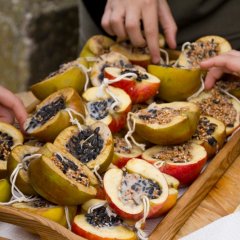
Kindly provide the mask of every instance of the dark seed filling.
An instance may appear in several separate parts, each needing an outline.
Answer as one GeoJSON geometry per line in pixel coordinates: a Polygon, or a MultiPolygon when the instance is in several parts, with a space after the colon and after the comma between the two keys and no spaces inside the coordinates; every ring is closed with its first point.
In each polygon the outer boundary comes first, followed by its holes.
{"type": "Polygon", "coordinates": [[[13,141],[13,137],[9,135],[6,133],[0,131],[0,160],[2,161],[6,161],[8,158],[11,151],[11,147],[12,147],[14,143],[13,141]]]}
{"type": "Polygon", "coordinates": [[[161,150],[156,153],[152,155],[152,158],[163,161],[171,161],[175,163],[183,163],[190,162],[192,158],[191,149],[190,145],[188,144],[182,144],[184,145],[166,146],[161,147],[161,150]]]}
{"type": "Polygon", "coordinates": [[[156,199],[161,195],[162,191],[159,185],[155,182],[153,180],[144,178],[138,174],[136,174],[128,173],[124,171],[124,172],[121,183],[120,188],[119,196],[121,201],[125,204],[135,206],[140,205],[142,202],[142,196],[146,196],[150,199],[156,199]]]}
{"type": "Polygon", "coordinates": [[[37,111],[33,116],[26,130],[27,132],[29,129],[33,129],[39,126],[44,124],[58,113],[60,110],[65,109],[65,102],[63,97],[59,97],[54,101],[44,106],[37,111]]]}
{"type": "Polygon", "coordinates": [[[117,137],[114,137],[114,152],[125,154],[129,154],[131,153],[131,149],[126,142],[124,138],[119,137],[115,136],[117,137]]]}
{"type": "Polygon", "coordinates": [[[74,180],[83,185],[88,187],[89,185],[89,181],[88,176],[84,173],[83,169],[78,166],[72,161],[63,156],[58,154],[59,153],[55,153],[52,159],[55,165],[69,178],[74,180]]]}
{"type": "Polygon", "coordinates": [[[123,68],[120,73],[121,75],[127,73],[133,73],[137,75],[137,76],[136,80],[140,82],[143,80],[149,79],[148,75],[144,73],[142,73],[136,69],[132,68],[123,68]]]}
{"type": "Polygon", "coordinates": [[[237,112],[232,103],[231,98],[226,95],[221,93],[218,90],[214,89],[212,90],[211,91],[211,97],[206,98],[196,103],[199,105],[199,106],[203,115],[205,115],[213,117],[221,121],[228,127],[233,127],[236,120],[237,114],[237,112]]]}
{"type": "Polygon", "coordinates": [[[214,123],[212,123],[205,117],[201,117],[199,121],[197,129],[195,133],[192,137],[193,139],[207,141],[211,146],[215,146],[217,145],[217,141],[216,140],[212,135],[217,127],[218,126],[214,123]]]}
{"type": "Polygon", "coordinates": [[[47,208],[53,206],[54,206],[54,205],[46,200],[41,198],[42,199],[38,199],[31,202],[28,202],[27,204],[32,207],[37,208],[47,208]]]}
{"type": "Polygon", "coordinates": [[[95,209],[90,213],[85,214],[86,221],[90,224],[95,227],[101,228],[105,227],[109,227],[121,225],[123,222],[123,220],[118,216],[109,216],[107,213],[106,207],[104,206],[100,207],[95,209]]]}
{"type": "Polygon", "coordinates": [[[108,115],[109,111],[109,109],[114,102],[115,101],[111,98],[109,98],[105,100],[102,100],[94,102],[90,102],[88,105],[88,109],[91,117],[97,120],[100,120],[104,118],[108,115]]]}
{"type": "Polygon", "coordinates": [[[102,138],[99,133],[100,129],[98,126],[97,128],[93,130],[89,128],[82,131],[75,135],[70,138],[66,145],[66,147],[70,153],[83,163],[85,164],[91,161],[91,160],[95,160],[100,153],[103,148],[104,144],[104,140],[102,138]]]}
{"type": "Polygon", "coordinates": [[[228,78],[225,80],[226,79],[218,81],[217,80],[216,85],[219,86],[221,88],[226,90],[227,91],[235,90],[240,88],[240,82],[238,77],[232,76],[229,80],[229,75],[228,78]]]}
{"type": "Polygon", "coordinates": [[[153,124],[154,123],[163,124],[167,124],[171,122],[173,118],[181,114],[182,109],[176,109],[165,107],[163,108],[158,109],[156,108],[148,109],[144,109],[137,112],[138,114],[138,118],[142,120],[147,123],[153,124]]]}
{"type": "Polygon", "coordinates": [[[211,41],[201,42],[196,42],[192,43],[186,47],[185,51],[188,58],[188,62],[189,62],[195,67],[199,66],[200,62],[203,60],[217,55],[219,50],[219,44],[214,41],[214,39],[211,39],[211,41]]]}

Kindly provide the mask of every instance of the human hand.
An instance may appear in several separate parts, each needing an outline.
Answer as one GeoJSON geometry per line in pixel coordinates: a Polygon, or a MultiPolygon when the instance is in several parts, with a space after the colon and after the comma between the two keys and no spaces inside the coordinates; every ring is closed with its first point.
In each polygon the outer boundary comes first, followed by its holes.
{"type": "Polygon", "coordinates": [[[14,121],[15,116],[20,125],[21,129],[23,129],[23,126],[25,121],[27,117],[27,113],[25,108],[23,104],[19,98],[12,93],[12,92],[1,86],[0,87],[0,121],[3,121],[12,124],[14,121]]]}
{"type": "Polygon", "coordinates": [[[163,30],[168,44],[170,48],[176,48],[176,37],[177,27],[172,15],[170,9],[166,0],[108,0],[105,9],[102,19],[102,25],[106,32],[111,35],[116,36],[121,40],[129,38],[133,45],[137,47],[142,47],[146,45],[148,46],[153,63],[160,63],[159,38],[159,22],[161,25],[163,30]],[[142,34],[141,27],[141,20],[143,24],[143,32],[142,34]]]}
{"type": "Polygon", "coordinates": [[[205,81],[205,89],[211,89],[214,85],[217,80],[225,73],[228,73],[240,77],[240,52],[235,50],[233,50],[226,53],[208,59],[203,61],[199,64],[202,69],[207,69],[209,70],[206,76],[205,81]]]}

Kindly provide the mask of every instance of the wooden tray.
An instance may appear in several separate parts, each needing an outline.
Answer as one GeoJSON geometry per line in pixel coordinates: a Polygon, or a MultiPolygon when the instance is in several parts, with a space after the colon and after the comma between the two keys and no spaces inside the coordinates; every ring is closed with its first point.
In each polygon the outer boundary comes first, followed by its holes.
{"type": "MultiPolygon", "coordinates": [[[[150,236],[148,240],[168,240],[172,239],[206,196],[211,189],[232,163],[233,163],[240,153],[240,130],[234,134],[234,135],[211,161],[203,173],[199,176],[178,201],[174,208],[170,211],[158,225],[150,236]]],[[[78,236],[56,223],[36,215],[28,213],[24,213],[21,211],[10,207],[0,206],[0,221],[15,224],[39,235],[43,240],[83,240],[84,238],[78,236]]]]}

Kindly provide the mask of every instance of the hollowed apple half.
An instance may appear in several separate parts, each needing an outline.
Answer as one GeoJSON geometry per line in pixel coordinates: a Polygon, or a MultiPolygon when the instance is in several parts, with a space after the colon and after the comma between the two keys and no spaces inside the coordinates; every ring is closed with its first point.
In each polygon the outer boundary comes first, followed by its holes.
{"type": "MultiPolygon", "coordinates": [[[[132,219],[136,220],[140,219],[143,215],[143,204],[136,205],[134,204],[125,204],[119,197],[122,178],[124,177],[124,172],[120,169],[110,169],[105,173],[104,178],[104,187],[109,205],[118,215],[126,219],[132,219]]],[[[153,199],[149,199],[150,205],[150,210],[148,216],[149,218],[158,211],[164,204],[168,196],[168,186],[165,178],[161,172],[156,168],[150,164],[143,160],[135,158],[128,161],[125,167],[127,172],[131,174],[131,173],[139,175],[143,178],[151,180],[159,186],[161,190],[161,194],[157,198],[153,199]]]]}
{"type": "Polygon", "coordinates": [[[56,91],[65,88],[70,87],[74,88],[77,92],[81,93],[84,87],[85,81],[86,81],[85,76],[85,72],[84,74],[83,70],[77,65],[80,64],[87,66],[87,61],[83,59],[78,59],[69,63],[61,65],[58,71],[52,73],[47,77],[43,80],[31,86],[31,90],[38,99],[42,100],[44,99],[56,91]]]}
{"type": "Polygon", "coordinates": [[[219,87],[226,90],[227,91],[231,94],[239,99],[240,99],[240,81],[239,77],[233,75],[227,74],[223,77],[223,78],[217,81],[216,84],[219,87]]]}
{"type": "MultiPolygon", "coordinates": [[[[12,173],[19,163],[21,163],[25,156],[29,156],[35,153],[39,150],[39,147],[30,146],[24,145],[19,145],[21,146],[17,146],[11,151],[7,165],[8,175],[10,177],[12,173]]],[[[26,195],[37,195],[37,194],[32,187],[27,172],[29,163],[25,163],[24,165],[23,163],[23,168],[19,170],[18,176],[17,176],[15,184],[18,188],[20,191],[26,195]]]]}
{"type": "Polygon", "coordinates": [[[136,145],[132,145],[132,147],[129,147],[126,142],[124,138],[119,136],[114,136],[114,152],[112,162],[115,165],[119,168],[120,168],[124,167],[129,160],[133,158],[137,158],[141,156],[142,152],[142,150],[138,147],[136,145]]]}
{"type": "Polygon", "coordinates": [[[135,121],[136,126],[135,130],[138,134],[149,142],[161,145],[168,145],[179,144],[184,142],[190,139],[196,130],[199,119],[200,113],[199,107],[195,104],[190,104],[186,102],[171,102],[173,103],[155,104],[149,105],[149,107],[141,110],[137,112],[133,115],[132,121],[135,121]]]}
{"type": "Polygon", "coordinates": [[[240,126],[240,104],[238,100],[229,96],[215,87],[209,91],[204,91],[196,97],[191,99],[190,101],[196,104],[200,107],[201,113],[203,115],[212,117],[224,123],[226,128],[226,135],[229,136],[236,129],[240,126]]]}
{"type": "Polygon", "coordinates": [[[222,147],[225,141],[226,137],[226,129],[224,123],[214,118],[207,116],[205,116],[201,115],[197,129],[195,133],[192,137],[190,141],[199,144],[203,146],[207,152],[208,158],[210,158],[218,152],[222,147]]]}
{"type": "Polygon", "coordinates": [[[113,80],[121,75],[125,73],[132,73],[136,74],[136,77],[126,77],[121,80],[121,81],[113,83],[111,85],[122,89],[126,92],[127,92],[131,99],[133,103],[141,103],[145,102],[154,96],[155,96],[160,86],[160,80],[156,77],[153,75],[141,70],[142,69],[132,68],[125,68],[107,67],[104,71],[105,76],[109,79],[113,80]]]}
{"type": "Polygon", "coordinates": [[[193,94],[200,88],[201,84],[201,76],[202,72],[199,68],[191,69],[186,69],[175,67],[170,66],[168,67],[156,65],[148,65],[148,72],[154,75],[160,79],[161,83],[160,87],[158,91],[158,96],[162,99],[168,102],[177,101],[184,101],[193,94]]]}
{"type": "Polygon", "coordinates": [[[230,51],[232,48],[229,42],[224,38],[220,36],[217,36],[213,35],[211,36],[205,36],[200,38],[194,42],[189,44],[189,45],[190,46],[183,50],[179,57],[178,62],[179,65],[182,66],[189,68],[195,67],[199,67],[199,63],[203,60],[226,52],[230,51]]]}
{"type": "Polygon", "coordinates": [[[124,90],[117,88],[109,86],[108,88],[111,93],[118,99],[119,104],[111,111],[111,104],[115,102],[115,100],[105,90],[101,91],[100,87],[93,87],[88,89],[83,93],[82,98],[86,101],[88,113],[87,112],[86,123],[89,125],[97,121],[100,121],[104,123],[109,127],[112,132],[117,132],[121,130],[125,126],[127,115],[131,108],[131,100],[128,94],[124,90]],[[99,103],[99,105],[107,103],[103,110],[99,107],[96,108],[93,106],[99,103]],[[91,109],[94,108],[94,110],[91,109]]]}
{"type": "Polygon", "coordinates": [[[18,129],[13,126],[9,124],[4,122],[0,122],[0,138],[1,142],[0,147],[0,179],[8,177],[7,176],[7,162],[11,151],[15,146],[23,144],[24,138],[22,134],[18,129]]]}
{"type": "Polygon", "coordinates": [[[207,160],[207,153],[204,147],[200,145],[193,143],[186,143],[186,144],[171,146],[155,146],[146,150],[142,155],[143,159],[153,164],[161,160],[161,164],[159,164],[159,170],[164,173],[168,174],[174,177],[179,180],[180,184],[184,186],[190,184],[197,178],[205,164],[207,160]]]}
{"type": "MultiPolygon", "coordinates": [[[[53,141],[60,131],[71,125],[69,113],[64,109],[68,108],[72,109],[84,116],[85,112],[84,105],[82,100],[78,93],[72,88],[64,88],[54,93],[49,96],[38,105],[37,105],[35,113],[26,120],[25,125],[25,129],[26,133],[39,139],[45,141],[53,141]]],[[[72,115],[77,118],[81,122],[83,122],[81,118],[73,113],[72,115]]]]}
{"type": "Polygon", "coordinates": [[[10,200],[11,196],[11,186],[8,180],[6,179],[0,179],[0,202],[8,202],[10,200]]]}
{"type": "Polygon", "coordinates": [[[132,65],[128,59],[123,55],[117,52],[109,52],[109,53],[101,55],[96,61],[96,62],[93,63],[92,68],[90,75],[91,82],[93,86],[100,86],[104,78],[104,69],[111,66],[113,67],[117,67],[132,66],[132,65]]]}
{"type": "Polygon", "coordinates": [[[102,35],[95,35],[88,39],[88,40],[84,46],[80,53],[80,57],[94,57],[99,56],[110,51],[110,45],[111,47],[114,43],[114,41],[110,38],[106,36],[102,35]]]}
{"type": "Polygon", "coordinates": [[[75,217],[72,228],[75,233],[79,235],[88,239],[106,240],[111,240],[115,239],[122,240],[135,240],[137,239],[136,234],[125,226],[121,225],[119,225],[108,227],[107,226],[103,227],[96,227],[90,224],[87,220],[86,216],[90,216],[86,213],[88,212],[90,207],[94,207],[100,204],[101,205],[106,208],[107,206],[107,202],[102,200],[96,199],[91,199],[82,205],[81,210],[82,214],[75,217]]]}
{"type": "Polygon", "coordinates": [[[112,160],[113,154],[113,140],[111,132],[109,128],[105,124],[100,122],[97,122],[89,126],[81,125],[82,130],[81,132],[77,126],[72,126],[65,129],[58,135],[54,142],[54,145],[68,152],[76,158],[82,163],[86,165],[88,168],[93,169],[97,166],[99,167],[99,172],[105,171],[108,167],[112,160]],[[94,133],[89,136],[84,133],[88,129],[94,133]],[[79,152],[79,148],[81,145],[81,152],[79,152]],[[102,146],[101,151],[99,144],[102,146]],[[95,159],[93,154],[96,154],[95,159]],[[100,144],[99,141],[103,142],[100,144]],[[84,147],[87,146],[88,148],[84,147]],[[91,146],[88,145],[91,144],[91,146]]]}
{"type": "MultiPolygon", "coordinates": [[[[67,227],[67,224],[65,210],[65,206],[63,206],[55,205],[45,200],[46,199],[39,198],[39,199],[32,202],[20,203],[16,203],[12,204],[12,207],[16,208],[21,211],[27,212],[39,215],[46,218],[58,223],[66,227],[67,227]]],[[[68,216],[71,223],[77,212],[77,207],[75,206],[68,206],[69,216],[68,216]]]]}
{"type": "Polygon", "coordinates": [[[95,187],[98,183],[96,178],[90,169],[86,166],[82,164],[76,159],[71,155],[67,153],[62,151],[51,143],[46,143],[39,151],[42,155],[40,158],[32,160],[30,163],[28,171],[30,181],[35,191],[44,198],[53,203],[65,206],[74,205],[78,205],[92,198],[94,198],[97,192],[95,187]]]}

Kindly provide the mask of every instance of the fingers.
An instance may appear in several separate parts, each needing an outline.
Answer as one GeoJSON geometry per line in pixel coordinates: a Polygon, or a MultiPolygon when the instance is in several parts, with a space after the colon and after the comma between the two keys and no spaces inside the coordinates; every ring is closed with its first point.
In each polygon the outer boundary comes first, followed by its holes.
{"type": "Polygon", "coordinates": [[[210,90],[215,84],[216,81],[222,76],[224,72],[223,73],[222,69],[218,68],[211,68],[208,72],[205,78],[205,84],[204,82],[205,88],[206,90],[210,90]]]}
{"type": "Polygon", "coordinates": [[[166,37],[166,41],[169,47],[174,49],[175,47],[176,49],[176,40],[177,26],[173,17],[170,9],[168,4],[166,0],[159,0],[158,9],[159,20],[163,29],[165,37],[166,37]]]}
{"type": "Polygon", "coordinates": [[[142,16],[144,27],[144,31],[147,43],[150,53],[152,60],[152,62],[156,64],[160,62],[159,40],[158,20],[157,2],[152,2],[152,4],[148,6],[145,11],[142,12],[142,16]]]}
{"type": "Polygon", "coordinates": [[[238,51],[233,50],[215,57],[210,58],[201,62],[199,66],[203,69],[209,69],[205,79],[205,88],[207,89],[211,89],[214,85],[217,80],[224,74],[222,73],[229,73],[238,76],[240,76],[240,52],[238,51]]]}
{"type": "Polygon", "coordinates": [[[2,106],[13,112],[21,127],[23,128],[24,123],[27,117],[27,113],[25,108],[23,104],[18,97],[16,97],[13,93],[6,89],[0,86],[0,102],[2,106]]]}
{"type": "Polygon", "coordinates": [[[102,17],[101,24],[103,28],[108,34],[113,36],[115,35],[113,30],[112,30],[110,22],[111,10],[111,5],[110,1],[108,1],[105,7],[104,13],[102,17]]]}
{"type": "Polygon", "coordinates": [[[10,124],[13,124],[14,122],[14,117],[15,117],[13,112],[9,109],[4,107],[1,105],[0,106],[0,121],[6,122],[10,124]]]}
{"type": "Polygon", "coordinates": [[[141,29],[141,9],[137,8],[136,8],[133,6],[129,6],[129,7],[126,11],[125,25],[127,33],[128,36],[133,45],[137,47],[141,47],[145,46],[146,42],[142,34],[141,29]]]}

